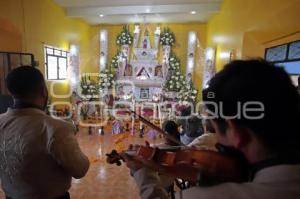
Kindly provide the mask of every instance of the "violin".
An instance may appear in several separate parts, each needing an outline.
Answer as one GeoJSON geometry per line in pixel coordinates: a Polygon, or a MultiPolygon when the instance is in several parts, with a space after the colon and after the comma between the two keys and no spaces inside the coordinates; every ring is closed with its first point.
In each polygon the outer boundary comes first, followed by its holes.
{"type": "MultiPolygon", "coordinates": [[[[143,160],[150,163],[151,161],[150,167],[158,172],[177,178],[179,178],[202,185],[210,185],[225,182],[244,182],[248,180],[249,174],[248,164],[245,158],[237,151],[219,144],[216,145],[218,152],[208,150],[198,149],[191,147],[182,146],[164,148],[160,148],[140,145],[134,146],[131,145],[128,150],[119,153],[114,149],[110,154],[106,154],[108,163],[120,166],[125,159],[125,156],[133,158],[138,157],[139,160],[143,160]]],[[[179,141],[167,134],[161,129],[133,111],[130,112],[139,117],[142,122],[173,140],[179,141]]]]}
{"type": "Polygon", "coordinates": [[[158,133],[162,134],[167,138],[173,142],[179,145],[184,146],[183,144],[172,136],[168,134],[159,127],[149,121],[145,118],[138,114],[134,111],[130,110],[128,110],[128,112],[133,114],[134,116],[138,117],[138,118],[141,122],[145,124],[151,128],[157,131],[158,133]]]}
{"type": "Polygon", "coordinates": [[[114,149],[110,154],[107,154],[107,162],[111,164],[117,164],[119,167],[125,159],[124,156],[137,157],[144,160],[153,162],[156,166],[150,168],[162,173],[174,177],[205,185],[214,184],[225,182],[243,182],[248,180],[248,174],[246,162],[242,161],[231,154],[226,154],[218,152],[206,150],[201,150],[193,148],[179,147],[163,148],[163,149],[147,146],[135,146],[126,151],[119,153],[114,149]]]}

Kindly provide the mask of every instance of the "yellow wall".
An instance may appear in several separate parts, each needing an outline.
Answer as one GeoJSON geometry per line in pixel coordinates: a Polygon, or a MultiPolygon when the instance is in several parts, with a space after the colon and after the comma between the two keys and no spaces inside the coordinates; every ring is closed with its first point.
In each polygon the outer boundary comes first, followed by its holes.
{"type": "MultiPolygon", "coordinates": [[[[44,73],[45,73],[43,48],[44,44],[50,45],[68,50],[70,44],[80,44],[80,54],[81,68],[89,68],[90,64],[89,49],[89,36],[90,26],[78,19],[67,18],[63,9],[55,4],[53,0],[10,0],[8,1],[0,1],[0,51],[7,51],[26,52],[34,54],[35,58],[39,63],[39,69],[44,73]],[[15,42],[11,42],[15,38],[19,39],[15,42]],[[4,27],[3,24],[7,24],[4,27]]],[[[63,82],[59,82],[55,89],[55,94],[64,94],[68,92],[68,83],[64,80],[63,82]]]]}
{"type": "Polygon", "coordinates": [[[224,64],[228,62],[228,60],[220,59],[219,55],[222,52],[229,52],[234,49],[237,58],[259,57],[263,57],[265,48],[282,43],[300,39],[300,11],[300,0],[287,0],[289,1],[275,0],[224,0],[223,4],[221,8],[221,12],[213,16],[208,22],[207,45],[217,49],[217,68],[221,69],[224,64]]]}
{"type": "Polygon", "coordinates": [[[23,30],[22,11],[22,5],[21,0],[17,0],[3,1],[4,0],[0,1],[0,51],[19,52],[22,50],[22,44],[23,40],[22,36],[23,30]]]}
{"type": "MultiPolygon", "coordinates": [[[[185,72],[186,60],[187,39],[189,31],[197,31],[200,45],[197,49],[196,67],[194,73],[194,81],[198,89],[201,88],[202,76],[201,54],[206,47],[215,47],[217,50],[217,68],[221,69],[224,64],[228,62],[228,59],[220,59],[220,53],[234,51],[237,58],[258,57],[263,57],[265,48],[291,41],[300,39],[300,5],[299,0],[291,0],[287,1],[277,0],[224,0],[220,12],[211,17],[207,25],[198,23],[178,24],[161,24],[161,27],[169,27],[175,34],[177,41],[173,49],[176,54],[181,60],[182,71],[185,72]]],[[[68,49],[70,43],[79,44],[80,50],[81,72],[98,72],[99,60],[99,33],[100,29],[108,29],[109,45],[108,63],[118,50],[115,42],[117,35],[122,29],[122,25],[104,25],[91,27],[81,20],[66,17],[63,9],[55,4],[53,0],[10,0],[8,1],[0,1],[0,51],[28,52],[34,54],[36,59],[39,63],[40,70],[44,73],[44,65],[43,44],[47,44],[53,46],[68,49]]],[[[66,82],[61,82],[55,89],[57,94],[67,93],[68,85],[66,82]]],[[[151,24],[151,29],[155,28],[156,24],[151,24]]],[[[133,23],[129,26],[133,30],[133,23]]]]}
{"type": "MultiPolygon", "coordinates": [[[[39,64],[40,71],[45,72],[44,62],[43,45],[45,44],[61,48],[68,49],[70,43],[80,44],[80,60],[81,64],[80,68],[82,73],[87,72],[99,72],[99,33],[100,29],[108,29],[109,45],[108,64],[116,53],[118,48],[115,42],[117,35],[121,32],[123,25],[104,25],[91,27],[84,22],[78,19],[67,18],[63,9],[55,4],[53,0],[12,0],[8,1],[0,1],[0,51],[26,52],[33,53],[39,64]]],[[[188,31],[197,31],[200,45],[197,49],[198,58],[206,45],[206,24],[194,23],[188,24],[161,24],[161,28],[168,27],[175,33],[177,41],[173,49],[176,54],[181,60],[182,71],[185,72],[187,43],[188,35],[188,31]]],[[[194,80],[197,87],[201,89],[202,75],[202,66],[199,61],[196,61],[194,80]]],[[[54,90],[56,94],[67,94],[69,87],[67,81],[57,82],[54,90]]],[[[150,24],[150,28],[154,30],[157,24],[150,24]]],[[[130,29],[134,28],[132,23],[130,29]]],[[[52,100],[58,100],[53,97],[52,100]]]]}
{"type": "MultiPolygon", "coordinates": [[[[199,41],[197,49],[196,63],[194,73],[194,82],[197,88],[201,88],[202,78],[202,66],[199,60],[200,54],[206,46],[206,24],[196,23],[187,23],[185,24],[160,24],[161,30],[165,27],[171,28],[169,29],[174,32],[176,40],[176,44],[172,49],[175,54],[180,58],[181,64],[182,72],[185,73],[187,53],[188,32],[193,31],[197,32],[199,41]]],[[[101,25],[99,26],[93,26],[91,30],[91,40],[93,44],[91,50],[92,48],[92,53],[93,61],[92,65],[99,65],[99,31],[102,29],[106,29],[108,32],[108,64],[110,64],[112,57],[116,54],[119,47],[116,44],[116,39],[118,34],[122,31],[123,25],[101,25]]],[[[149,27],[152,32],[156,29],[157,24],[150,24],[149,27]]],[[[129,27],[132,32],[134,28],[134,25],[132,23],[129,27]]]]}

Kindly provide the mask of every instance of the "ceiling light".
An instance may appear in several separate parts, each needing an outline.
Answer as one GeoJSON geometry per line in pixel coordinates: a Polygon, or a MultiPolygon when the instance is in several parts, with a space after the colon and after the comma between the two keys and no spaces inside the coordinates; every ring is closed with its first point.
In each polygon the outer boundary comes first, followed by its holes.
{"type": "Polygon", "coordinates": [[[195,11],[191,11],[190,14],[194,15],[194,14],[198,13],[195,11]]]}
{"type": "Polygon", "coordinates": [[[101,17],[101,18],[105,16],[102,14],[100,14],[99,17],[101,17]]]}
{"type": "Polygon", "coordinates": [[[146,13],[150,13],[151,11],[150,7],[149,9],[148,7],[146,10],[146,13]]]}

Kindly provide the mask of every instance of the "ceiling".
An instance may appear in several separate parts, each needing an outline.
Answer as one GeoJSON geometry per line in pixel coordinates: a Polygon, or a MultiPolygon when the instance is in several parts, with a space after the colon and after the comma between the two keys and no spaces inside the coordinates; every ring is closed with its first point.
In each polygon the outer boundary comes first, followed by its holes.
{"type": "Polygon", "coordinates": [[[206,22],[212,14],[219,11],[223,0],[54,0],[60,5],[65,8],[68,17],[77,17],[82,18],[90,24],[92,25],[103,24],[112,24],[135,23],[173,23],[196,22],[206,22]]]}

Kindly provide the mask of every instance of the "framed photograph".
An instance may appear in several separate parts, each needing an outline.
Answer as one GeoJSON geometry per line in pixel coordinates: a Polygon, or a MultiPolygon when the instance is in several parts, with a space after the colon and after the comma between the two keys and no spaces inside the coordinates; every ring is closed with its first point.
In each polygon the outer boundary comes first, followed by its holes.
{"type": "Polygon", "coordinates": [[[149,99],[149,88],[141,88],[140,93],[140,98],[143,99],[149,99]]]}

